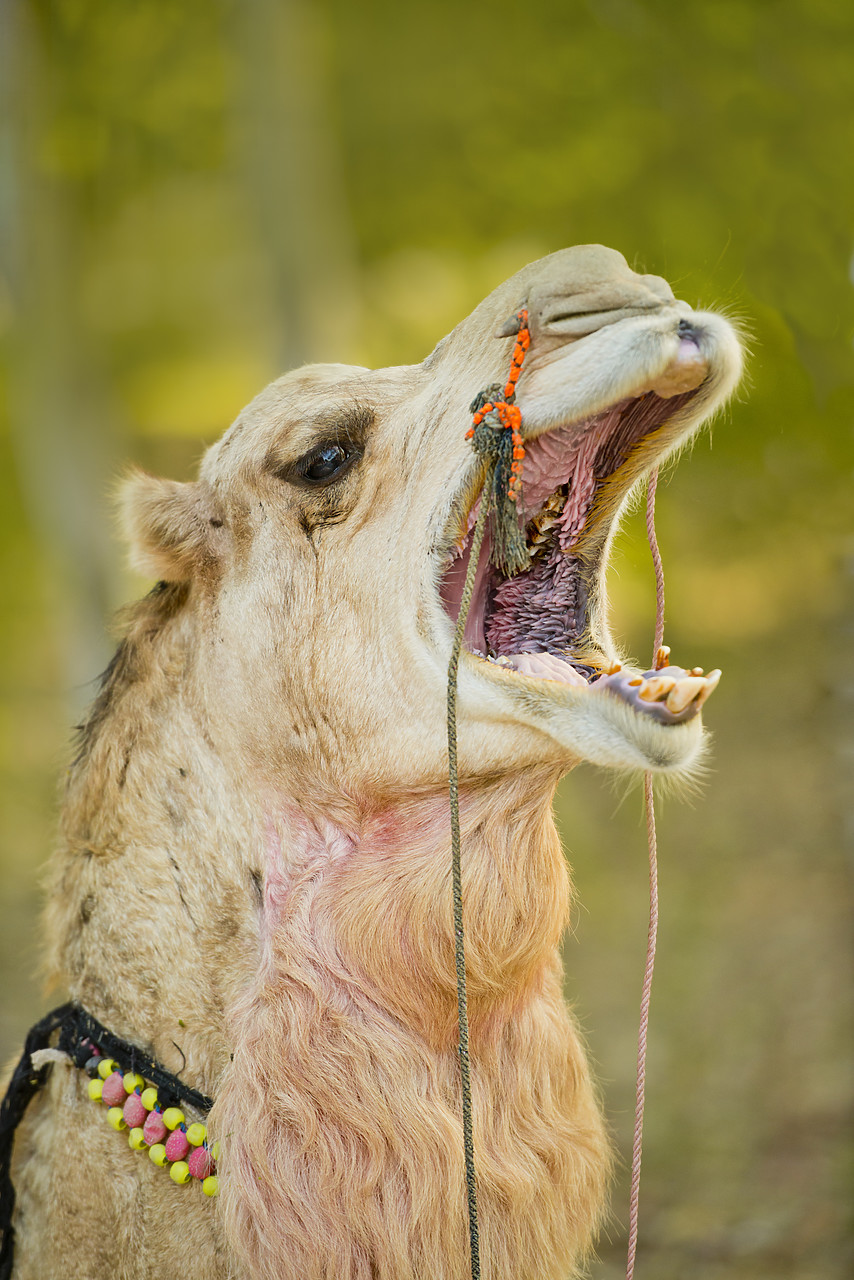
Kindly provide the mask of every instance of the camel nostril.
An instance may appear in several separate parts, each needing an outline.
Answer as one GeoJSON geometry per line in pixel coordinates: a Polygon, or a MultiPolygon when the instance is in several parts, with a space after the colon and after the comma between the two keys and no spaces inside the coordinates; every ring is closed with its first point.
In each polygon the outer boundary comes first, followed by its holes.
{"type": "Polygon", "coordinates": [[[678,336],[683,339],[687,339],[693,341],[695,345],[699,345],[700,335],[700,330],[688,320],[683,319],[679,321],[677,329],[678,336]]]}

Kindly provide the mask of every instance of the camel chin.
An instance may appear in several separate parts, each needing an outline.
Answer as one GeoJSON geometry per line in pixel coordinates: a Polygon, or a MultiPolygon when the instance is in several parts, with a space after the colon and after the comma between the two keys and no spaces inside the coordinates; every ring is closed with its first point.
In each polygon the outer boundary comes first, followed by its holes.
{"type": "Polygon", "coordinates": [[[704,753],[705,737],[700,715],[704,689],[710,691],[717,685],[717,673],[697,678],[679,668],[667,668],[663,675],[650,670],[645,678],[633,676],[631,668],[614,676],[605,675],[591,684],[576,684],[550,670],[530,677],[498,662],[487,663],[472,656],[465,691],[477,702],[476,682],[483,681],[496,688],[503,703],[511,706],[514,719],[547,735],[550,744],[543,755],[559,754],[567,768],[582,760],[621,771],[653,770],[670,774],[690,773],[704,753]],[[666,681],[675,696],[684,684],[690,698],[680,718],[668,712],[666,701],[646,701],[637,695],[656,680],[666,681]],[[638,681],[634,688],[627,687],[630,679],[638,681]]]}

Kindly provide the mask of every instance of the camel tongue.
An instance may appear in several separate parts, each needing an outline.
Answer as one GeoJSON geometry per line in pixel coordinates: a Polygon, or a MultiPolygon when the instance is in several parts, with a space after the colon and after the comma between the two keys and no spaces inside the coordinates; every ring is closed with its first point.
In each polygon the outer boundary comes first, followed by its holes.
{"type": "Polygon", "coordinates": [[[555,655],[543,652],[544,653],[521,653],[510,655],[503,655],[497,660],[499,665],[509,666],[521,674],[537,678],[548,679],[581,686],[587,686],[587,680],[567,661],[555,655]]]}

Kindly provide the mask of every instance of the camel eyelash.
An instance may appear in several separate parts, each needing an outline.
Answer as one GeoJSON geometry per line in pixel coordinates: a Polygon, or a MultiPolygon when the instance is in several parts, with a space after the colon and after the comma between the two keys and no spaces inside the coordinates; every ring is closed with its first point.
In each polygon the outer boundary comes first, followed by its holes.
{"type": "Polygon", "coordinates": [[[282,478],[289,482],[312,488],[322,488],[337,482],[342,479],[362,457],[362,450],[345,441],[326,441],[317,446],[286,470],[282,478]]]}
{"type": "Polygon", "coordinates": [[[322,488],[340,481],[361,459],[364,453],[367,431],[373,420],[373,413],[360,408],[348,414],[343,420],[339,416],[334,429],[326,438],[322,438],[299,458],[283,465],[271,458],[270,469],[276,477],[288,483],[309,488],[322,488]]]}

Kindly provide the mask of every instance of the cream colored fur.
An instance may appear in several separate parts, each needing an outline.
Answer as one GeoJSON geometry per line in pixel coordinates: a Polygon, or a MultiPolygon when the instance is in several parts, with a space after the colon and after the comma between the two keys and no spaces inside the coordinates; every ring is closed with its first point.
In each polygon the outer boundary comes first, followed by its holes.
{"type": "MultiPolygon", "coordinates": [[[[69,777],[62,848],[54,860],[47,924],[53,978],[119,1035],[135,1041],[217,1099],[210,1126],[222,1139],[220,1199],[177,1187],[108,1127],[78,1071],[57,1064],[17,1141],[18,1280],[78,1277],[311,1280],[464,1280],[468,1265],[456,1042],[445,713],[446,675],[452,629],[436,591],[443,560],[477,490],[477,469],[465,437],[473,393],[506,374],[513,338],[494,335],[523,301],[539,321],[518,394],[531,435],[672,378],[680,317],[702,327],[707,373],[692,406],[632,454],[619,485],[606,486],[585,536],[591,553],[605,550],[630,486],[723,402],[739,377],[739,349],[727,322],[674,301],[664,281],[635,275],[614,251],[589,246],[542,259],[501,286],[419,366],[374,371],[331,365],[302,368],[266,388],[205,458],[198,482],[183,486],[138,474],[128,482],[124,512],[136,564],[169,584],[136,606],[69,777]],[[364,441],[364,458],[332,492],[299,488],[288,467],[340,424],[364,441]]],[[[569,913],[569,881],[549,808],[557,779],[580,758],[624,769],[689,769],[702,745],[700,721],[663,727],[606,692],[530,678],[463,655],[459,714],[465,911],[484,1280],[563,1280],[582,1266],[602,1214],[609,1149],[576,1027],[562,1000],[558,944],[569,913]]],[[[602,603],[596,621],[604,657],[615,658],[602,603]]]]}

